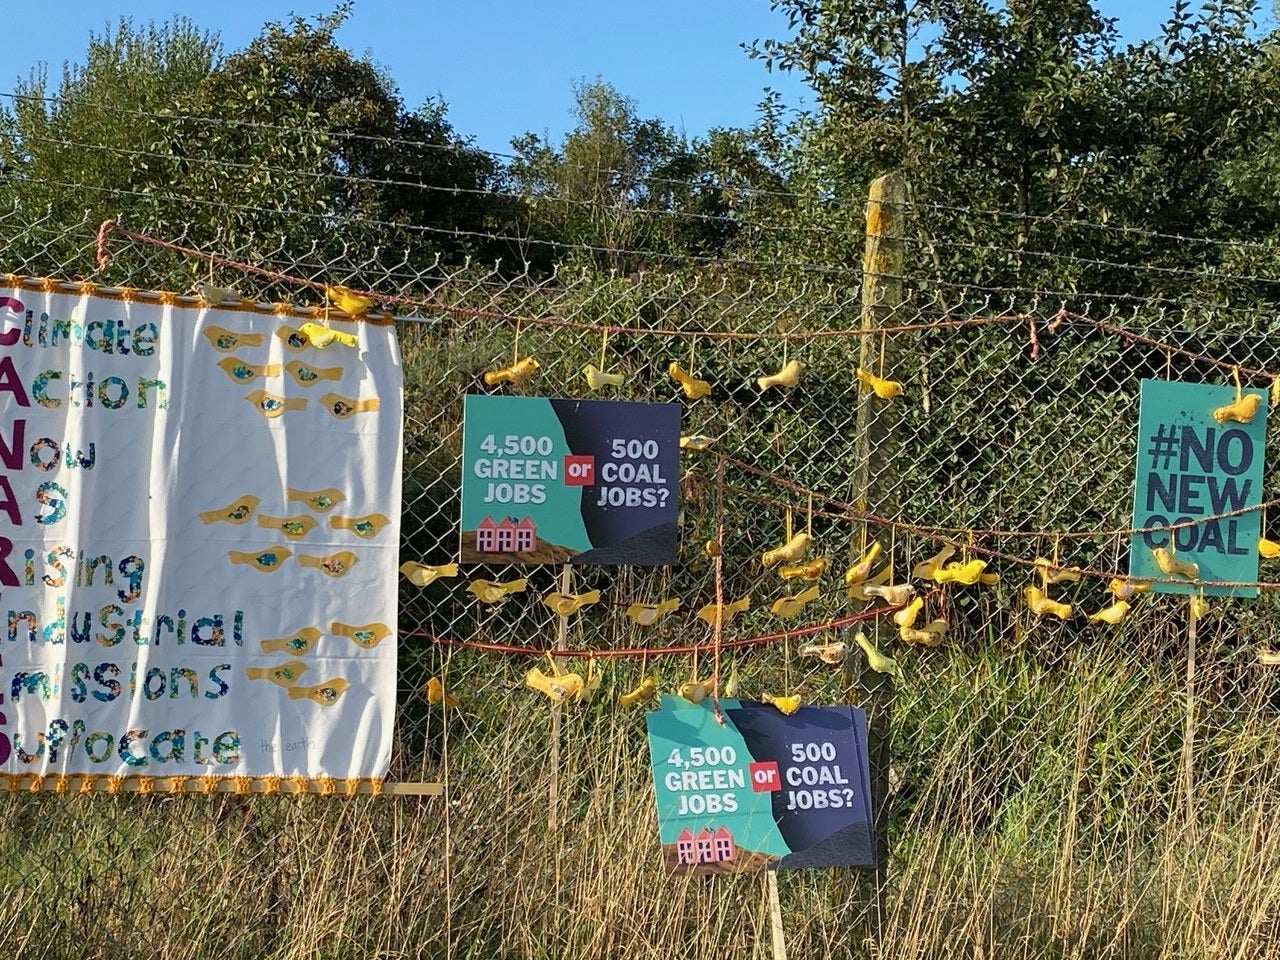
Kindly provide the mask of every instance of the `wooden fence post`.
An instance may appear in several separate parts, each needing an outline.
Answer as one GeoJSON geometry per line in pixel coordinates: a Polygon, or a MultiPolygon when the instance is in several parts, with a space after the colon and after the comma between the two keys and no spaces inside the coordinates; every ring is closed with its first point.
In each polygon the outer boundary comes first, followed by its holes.
{"type": "MultiPolygon", "coordinates": [[[[891,377],[892,352],[890,339],[869,332],[893,323],[903,302],[904,224],[906,212],[906,184],[901,177],[888,173],[871,182],[866,213],[866,237],[864,257],[859,367],[891,377]]],[[[861,689],[868,716],[868,743],[876,865],[874,873],[877,940],[883,926],[885,893],[889,876],[889,851],[887,813],[891,751],[891,718],[894,690],[892,679],[872,672],[858,652],[849,673],[851,692],[861,689]]],[[[856,426],[856,459],[850,499],[861,509],[883,515],[892,513],[891,489],[877,477],[884,476],[884,464],[890,456],[886,402],[861,389],[858,395],[856,426]]],[[[887,642],[891,636],[880,637],[876,624],[867,628],[877,646],[887,642]]],[[[890,564],[900,559],[889,555],[890,564]]]]}

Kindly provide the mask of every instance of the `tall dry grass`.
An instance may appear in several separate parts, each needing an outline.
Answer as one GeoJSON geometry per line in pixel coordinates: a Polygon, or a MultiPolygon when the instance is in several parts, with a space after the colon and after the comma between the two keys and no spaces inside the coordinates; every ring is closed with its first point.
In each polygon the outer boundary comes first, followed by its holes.
{"type": "MultiPolygon", "coordinates": [[[[517,689],[523,663],[480,656],[462,673],[476,677],[464,710],[416,730],[448,779],[448,799],[20,796],[4,799],[0,941],[14,958],[107,957],[238,960],[368,957],[532,958],[769,957],[766,887],[762,877],[668,878],[661,867],[642,716],[618,710],[610,695],[632,683],[641,668],[617,666],[597,701],[562,715],[557,805],[551,808],[550,712],[517,689]]],[[[1275,824],[1280,787],[1280,737],[1275,724],[1280,684],[1246,652],[1217,646],[1212,628],[1204,631],[1193,821],[1188,822],[1183,788],[1184,688],[1176,617],[1139,629],[1066,645],[1052,627],[1030,629],[1016,642],[990,637],[944,650],[901,655],[907,678],[893,693],[893,790],[887,809],[893,856],[883,910],[876,909],[865,875],[849,870],[785,873],[779,878],[788,945],[792,957],[1156,958],[1185,959],[1280,956],[1280,833],[1275,824]]],[[[779,650],[739,662],[748,695],[778,666],[779,650]]]]}

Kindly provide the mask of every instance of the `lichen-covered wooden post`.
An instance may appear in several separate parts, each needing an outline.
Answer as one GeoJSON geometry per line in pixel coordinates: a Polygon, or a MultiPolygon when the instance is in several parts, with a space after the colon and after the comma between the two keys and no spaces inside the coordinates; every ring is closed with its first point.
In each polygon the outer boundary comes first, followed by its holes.
{"type": "MultiPolygon", "coordinates": [[[[906,184],[898,175],[887,174],[872,181],[867,204],[860,343],[858,347],[859,367],[887,377],[893,362],[892,339],[873,332],[902,321],[900,310],[903,302],[904,226],[906,211],[906,184]]],[[[891,750],[890,725],[895,681],[870,670],[860,652],[855,650],[848,674],[851,694],[858,695],[868,713],[868,744],[877,867],[875,873],[876,927],[879,932],[884,917],[884,897],[889,875],[889,854],[887,814],[891,750]]],[[[893,513],[893,491],[882,478],[893,475],[883,467],[892,454],[888,427],[896,415],[891,405],[862,389],[858,395],[856,429],[856,459],[850,499],[861,509],[881,515],[893,513]]],[[[877,646],[888,645],[892,634],[881,637],[873,624],[865,629],[877,646]]],[[[901,558],[893,557],[884,544],[890,564],[901,558]]],[[[890,531],[874,531],[886,536],[890,531]]]]}

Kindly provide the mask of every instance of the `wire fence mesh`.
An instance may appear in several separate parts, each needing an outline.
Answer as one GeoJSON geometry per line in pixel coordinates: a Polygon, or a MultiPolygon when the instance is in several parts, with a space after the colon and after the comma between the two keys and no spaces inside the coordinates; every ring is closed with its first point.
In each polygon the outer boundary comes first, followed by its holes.
{"type": "Polygon", "coordinates": [[[1170,296],[1131,302],[941,280],[928,253],[907,242],[898,301],[864,319],[861,269],[816,275],[789,265],[696,260],[634,274],[567,265],[550,275],[419,261],[378,245],[368,225],[336,223],[312,249],[269,236],[197,238],[171,226],[107,236],[108,263],[99,265],[97,218],[75,221],[21,206],[0,213],[2,267],[11,273],[180,291],[205,278],[262,301],[319,302],[315,284],[343,283],[383,295],[398,313],[406,395],[402,559],[440,564],[457,556],[463,396],[488,391],[482,373],[528,355],[541,361],[538,377],[516,393],[682,403],[684,433],[715,438],[709,451],[682,456],[681,563],[669,568],[575,568],[573,589],[600,589],[604,600],[569,621],[567,647],[592,653],[605,679],[591,703],[551,709],[522,687],[524,673],[556,640],[558,620],[540,599],[560,587],[558,566],[522,568],[529,589],[489,608],[465,591],[466,576],[504,578],[506,568],[478,566],[424,588],[400,583],[400,680],[394,779],[446,781],[444,799],[8,796],[0,874],[8,902],[0,934],[15,956],[315,957],[768,955],[767,903],[758,877],[668,878],[660,865],[643,717],[617,700],[655,670],[665,688],[715,673],[749,697],[798,691],[806,702],[866,705],[876,730],[877,825],[888,846],[885,890],[857,871],[802,871],[780,878],[788,945],[797,956],[1260,956],[1276,949],[1280,845],[1273,823],[1280,782],[1279,685],[1259,654],[1278,642],[1274,600],[1214,601],[1201,626],[1199,659],[1188,683],[1185,600],[1145,595],[1117,628],[1088,619],[1108,603],[1107,576],[1127,570],[1139,383],[1146,377],[1224,384],[1237,366],[1246,385],[1268,386],[1280,370],[1274,315],[1170,296]],[[999,583],[943,586],[914,579],[926,601],[923,619],[948,623],[941,645],[904,644],[882,616],[859,624],[902,670],[891,679],[850,658],[848,672],[797,653],[803,643],[850,639],[850,628],[826,626],[882,604],[849,596],[844,573],[876,543],[895,584],[949,543],[961,559],[984,558],[999,583]],[[785,540],[788,512],[813,530],[821,593],[792,620],[771,613],[771,603],[810,584],[762,567],[761,553],[785,540]],[[1068,621],[1033,616],[1023,598],[1038,556],[1093,572],[1053,593],[1074,606],[1068,621]],[[723,596],[752,603],[726,626],[721,649],[695,611],[715,598],[715,564],[706,548],[722,523],[723,596]],[[628,603],[680,598],[681,610],[645,628],[621,615],[628,603]],[[887,404],[860,390],[856,370],[869,362],[905,389],[887,404]],[[713,386],[709,397],[689,401],[668,369],[674,363],[713,386]],[[586,384],[586,363],[625,375],[623,386],[602,394],[586,384]],[[793,389],[761,389],[756,379],[804,363],[793,389]],[[456,710],[429,703],[424,687],[435,676],[461,701],[456,710]]]}

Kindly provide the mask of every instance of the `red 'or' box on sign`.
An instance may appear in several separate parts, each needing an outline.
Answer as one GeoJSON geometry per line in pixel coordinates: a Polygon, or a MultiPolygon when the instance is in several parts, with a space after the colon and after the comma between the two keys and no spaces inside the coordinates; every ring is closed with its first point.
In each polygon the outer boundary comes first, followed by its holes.
{"type": "Polygon", "coordinates": [[[776,761],[759,761],[749,764],[749,775],[753,792],[773,792],[781,789],[779,768],[776,761]]]}
{"type": "Polygon", "coordinates": [[[567,455],[564,459],[564,486],[593,486],[595,482],[595,458],[591,455],[567,455]]]}

